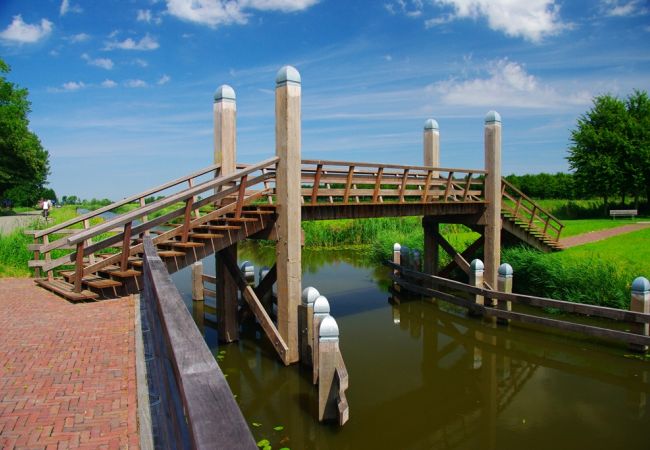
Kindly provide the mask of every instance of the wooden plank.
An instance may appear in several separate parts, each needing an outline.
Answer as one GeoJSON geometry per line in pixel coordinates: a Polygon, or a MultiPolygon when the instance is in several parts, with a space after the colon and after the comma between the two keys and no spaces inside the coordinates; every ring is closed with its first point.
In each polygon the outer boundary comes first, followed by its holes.
{"type": "Polygon", "coordinates": [[[180,417],[186,416],[193,447],[199,449],[220,448],[253,450],[257,448],[246,422],[215,359],[198,330],[179,293],[160,258],[156,257],[151,240],[145,240],[146,275],[144,279],[151,287],[144,292],[151,292],[153,298],[145,298],[145,302],[155,302],[160,320],[165,324],[160,329],[165,331],[164,339],[167,343],[168,353],[178,385],[185,413],[179,412],[180,417]]]}
{"type": "Polygon", "coordinates": [[[83,275],[83,268],[84,246],[84,241],[82,241],[77,243],[75,268],[74,293],[81,293],[81,286],[83,275]]]}
{"type": "Polygon", "coordinates": [[[384,168],[380,167],[377,172],[375,186],[374,188],[372,201],[375,203],[377,202],[379,197],[379,193],[381,186],[382,179],[384,168]]]}
{"type": "Polygon", "coordinates": [[[277,267],[275,263],[264,278],[264,279],[259,282],[258,286],[254,289],[255,293],[258,298],[264,298],[267,293],[271,291],[273,285],[277,279],[277,267]]]}
{"type": "MultiPolygon", "coordinates": [[[[461,253],[461,257],[466,261],[470,261],[470,259],[482,246],[484,241],[483,236],[481,236],[469,246],[461,253]]],[[[452,260],[452,261],[436,274],[431,275],[437,275],[441,277],[445,277],[449,276],[454,267],[458,266],[456,260],[452,260]]]]}
{"type": "Polygon", "coordinates": [[[443,201],[448,201],[449,196],[454,172],[450,171],[447,178],[446,183],[445,191],[443,199],[443,201]]]}
{"type": "Polygon", "coordinates": [[[399,202],[402,203],[404,202],[404,193],[406,189],[406,186],[409,173],[409,169],[404,169],[401,186],[400,189],[399,198],[399,202]]]}
{"type": "MultiPolygon", "coordinates": [[[[407,165],[389,164],[369,162],[353,162],[343,161],[321,160],[314,160],[304,159],[300,162],[304,165],[311,165],[315,166],[321,163],[323,166],[346,166],[348,167],[352,165],[358,167],[384,168],[401,170],[405,169],[414,170],[420,170],[424,172],[428,171],[431,167],[427,166],[419,166],[407,165]]],[[[435,168],[439,171],[446,172],[452,171],[457,172],[470,172],[478,174],[485,174],[487,171],[480,169],[471,169],[449,168],[435,168]]],[[[327,171],[330,171],[329,167],[328,167],[327,171]]]]}
{"type": "Polygon", "coordinates": [[[83,290],[79,292],[74,292],[74,285],[58,280],[36,279],[35,281],[38,285],[59,295],[71,301],[75,301],[94,300],[100,296],[96,293],[87,290],[83,290]]]}
{"type": "Polygon", "coordinates": [[[187,242],[190,229],[190,223],[192,219],[191,214],[193,207],[194,201],[194,197],[191,197],[185,200],[185,206],[184,211],[182,228],[181,237],[181,242],[187,242]]]}
{"type": "Polygon", "coordinates": [[[433,170],[429,170],[427,174],[426,182],[425,183],[425,187],[424,191],[422,195],[422,203],[427,202],[429,194],[432,176],[433,176],[433,170]]]}
{"type": "Polygon", "coordinates": [[[242,213],[243,203],[244,203],[245,195],[246,184],[248,176],[247,174],[242,176],[239,182],[239,187],[236,204],[235,213],[235,218],[240,218],[242,213]]]}
{"type": "Polygon", "coordinates": [[[465,273],[469,273],[470,264],[466,261],[462,254],[455,250],[451,244],[440,234],[438,234],[437,239],[439,244],[448,254],[465,273]]]}
{"type": "Polygon", "coordinates": [[[354,171],[354,167],[352,164],[349,168],[347,177],[345,185],[345,190],[344,195],[343,202],[347,204],[348,202],[350,190],[351,189],[352,179],[354,171]]]}
{"type": "Polygon", "coordinates": [[[128,222],[125,226],[124,230],[122,246],[121,257],[121,261],[120,265],[122,270],[127,270],[128,262],[128,257],[130,256],[129,251],[131,240],[132,222],[128,222]]]}
{"type": "Polygon", "coordinates": [[[318,164],[317,167],[316,173],[314,178],[311,196],[311,204],[314,205],[317,203],[318,192],[319,188],[320,181],[322,174],[322,164],[318,164]]]}
{"type": "Polygon", "coordinates": [[[223,261],[230,274],[235,281],[243,297],[246,301],[272,345],[284,363],[288,365],[286,358],[288,348],[286,344],[262,305],[254,291],[247,283],[245,279],[232,256],[223,254],[223,261]]]}

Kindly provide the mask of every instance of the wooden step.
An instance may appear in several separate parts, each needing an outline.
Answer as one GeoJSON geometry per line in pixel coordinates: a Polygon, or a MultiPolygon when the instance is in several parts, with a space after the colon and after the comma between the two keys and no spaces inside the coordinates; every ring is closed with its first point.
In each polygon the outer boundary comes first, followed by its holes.
{"type": "Polygon", "coordinates": [[[167,241],[165,242],[159,243],[158,245],[170,246],[176,248],[198,248],[203,247],[206,245],[204,243],[198,242],[189,241],[185,242],[177,241],[167,241]]]}
{"type": "Polygon", "coordinates": [[[185,252],[172,250],[158,250],[157,253],[160,258],[170,258],[181,257],[185,256],[185,252]]]}
{"type": "Polygon", "coordinates": [[[215,231],[220,231],[237,230],[241,229],[241,226],[235,225],[203,225],[199,227],[196,228],[204,228],[215,231]]]}
{"type": "Polygon", "coordinates": [[[60,295],[68,300],[73,302],[98,299],[99,295],[88,290],[83,290],[78,293],[74,292],[74,285],[66,282],[61,279],[55,279],[50,281],[46,279],[39,279],[35,280],[38,285],[44,288],[60,295]]]}
{"type": "Polygon", "coordinates": [[[82,282],[93,288],[97,289],[101,289],[113,287],[118,287],[122,286],[122,283],[116,280],[103,278],[98,276],[92,276],[88,277],[83,277],[82,282]]]}
{"type": "Polygon", "coordinates": [[[225,217],[218,220],[220,220],[226,222],[238,223],[241,222],[241,223],[246,222],[256,222],[260,220],[258,218],[250,217],[242,217],[238,218],[230,217],[225,217]]]}
{"type": "Polygon", "coordinates": [[[188,235],[192,238],[197,239],[214,239],[221,238],[225,235],[222,234],[206,233],[191,233],[188,235]]]}
{"type": "Polygon", "coordinates": [[[141,275],[141,272],[134,269],[121,270],[118,266],[110,266],[107,268],[101,269],[100,272],[109,274],[110,276],[114,276],[120,278],[127,278],[139,276],[141,275]]]}
{"type": "Polygon", "coordinates": [[[275,214],[275,211],[269,210],[242,210],[242,214],[249,215],[270,215],[275,214]]]}

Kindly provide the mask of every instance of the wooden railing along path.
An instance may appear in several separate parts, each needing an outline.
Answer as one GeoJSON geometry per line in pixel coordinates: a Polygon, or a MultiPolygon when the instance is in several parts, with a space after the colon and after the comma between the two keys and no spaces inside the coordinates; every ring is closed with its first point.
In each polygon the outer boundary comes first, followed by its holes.
{"type": "Polygon", "coordinates": [[[143,337],[152,354],[148,358],[147,368],[150,391],[154,393],[151,403],[153,432],[156,448],[201,449],[221,448],[226,449],[257,449],[255,441],[223,374],[188,311],[164,264],[157,254],[151,238],[147,235],[144,239],[143,293],[142,300],[144,304],[143,337]]]}
{"type": "Polygon", "coordinates": [[[643,325],[650,324],[650,314],[592,305],[506,292],[501,292],[419,272],[388,261],[385,264],[397,272],[394,278],[395,283],[405,289],[414,293],[444,300],[453,304],[466,308],[476,314],[507,321],[517,321],[522,323],[538,325],[600,338],[620,341],[637,346],[650,346],[650,339],[643,325]],[[544,308],[551,308],[573,314],[608,319],[628,324],[632,328],[640,328],[642,333],[637,333],[574,322],[557,318],[549,318],[510,310],[506,305],[507,301],[517,305],[523,305],[544,308]],[[482,296],[486,299],[494,299],[498,304],[493,307],[478,303],[473,300],[450,293],[454,291],[474,296],[482,296]],[[442,292],[438,287],[448,288],[451,292],[442,292]]]}

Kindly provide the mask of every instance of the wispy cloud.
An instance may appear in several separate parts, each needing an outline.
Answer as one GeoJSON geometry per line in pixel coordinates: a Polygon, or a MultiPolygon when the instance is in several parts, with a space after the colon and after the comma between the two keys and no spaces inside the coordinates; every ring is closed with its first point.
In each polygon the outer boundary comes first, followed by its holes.
{"type": "Polygon", "coordinates": [[[77,91],[89,87],[84,82],[80,81],[70,81],[62,84],[60,87],[52,88],[47,88],[48,92],[58,93],[61,92],[66,92],[77,91]]]}
{"type": "Polygon", "coordinates": [[[247,10],[292,12],[304,10],[316,4],[319,0],[232,0],[228,1],[220,0],[167,0],[167,12],[180,19],[213,27],[221,25],[238,24],[245,24],[248,20],[247,10]]]}
{"type": "Polygon", "coordinates": [[[159,43],[153,38],[148,34],[147,34],[138,41],[128,38],[122,41],[113,41],[107,42],[104,48],[106,50],[120,49],[127,50],[134,50],[147,51],[154,50],[159,48],[159,43]]]}
{"type": "Polygon", "coordinates": [[[157,82],[156,84],[160,85],[164,85],[170,82],[171,81],[171,77],[166,74],[164,74],[157,82]]]}
{"type": "Polygon", "coordinates": [[[89,34],[85,33],[80,33],[78,34],[72,35],[64,39],[72,43],[79,43],[88,41],[91,37],[89,34]]]}
{"type": "Polygon", "coordinates": [[[117,83],[114,81],[110,79],[105,79],[101,84],[102,87],[107,88],[113,88],[117,86],[117,83]]]}
{"type": "Polygon", "coordinates": [[[60,16],[63,16],[70,12],[75,13],[79,13],[83,12],[82,8],[80,6],[71,4],[69,0],[62,0],[60,7],[60,16]]]}
{"type": "Polygon", "coordinates": [[[587,91],[571,93],[559,92],[551,86],[543,84],[534,76],[529,74],[521,64],[505,59],[489,62],[486,71],[488,76],[462,80],[452,79],[432,84],[428,88],[433,92],[439,94],[442,102],[448,105],[483,107],[493,107],[542,108],[554,108],[573,105],[589,105],[592,95],[587,91]]]}
{"type": "Polygon", "coordinates": [[[132,80],[127,80],[124,82],[124,86],[131,88],[143,88],[148,86],[147,82],[143,80],[139,79],[130,79],[132,80]]]}
{"type": "Polygon", "coordinates": [[[52,32],[53,26],[52,22],[43,18],[39,24],[29,24],[24,22],[21,15],[15,15],[12,22],[4,31],[0,32],[0,39],[8,43],[16,43],[20,44],[31,43],[35,43],[47,37],[52,32]]]}
{"type": "Polygon", "coordinates": [[[136,20],[141,22],[145,22],[150,24],[153,23],[159,26],[162,22],[162,19],[158,16],[152,13],[152,11],[148,9],[138,10],[137,13],[136,20]]]}
{"type": "Polygon", "coordinates": [[[620,17],[633,16],[647,14],[648,12],[647,2],[639,0],[630,0],[626,1],[618,0],[601,0],[600,7],[602,13],[607,16],[616,17],[620,17]]]}
{"type": "Polygon", "coordinates": [[[86,52],[80,56],[90,65],[102,68],[107,70],[111,70],[114,66],[114,64],[112,60],[108,58],[98,58],[94,59],[90,57],[86,52]]]}

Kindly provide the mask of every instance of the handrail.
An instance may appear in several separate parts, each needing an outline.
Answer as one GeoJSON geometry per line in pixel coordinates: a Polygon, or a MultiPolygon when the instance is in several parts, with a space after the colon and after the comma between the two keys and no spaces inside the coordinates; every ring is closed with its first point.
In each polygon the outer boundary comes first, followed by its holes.
{"type": "Polygon", "coordinates": [[[156,447],[167,448],[189,448],[196,449],[225,448],[237,450],[252,450],[257,448],[255,441],[220,368],[189,313],[163,262],[157,254],[150,236],[144,236],[144,251],[143,300],[148,328],[145,337],[149,348],[153,348],[153,357],[147,364],[152,386],[161,401],[156,405],[151,405],[153,419],[157,433],[156,447]]]}
{"type": "Polygon", "coordinates": [[[194,178],[204,175],[221,167],[221,164],[213,164],[193,173],[139,193],[128,197],[103,207],[89,212],[43,230],[37,230],[33,232],[34,237],[37,238],[54,233],[84,220],[93,218],[98,216],[105,212],[110,211],[124,205],[132,202],[141,198],[145,198],[159,192],[170,188],[194,178]]]}
{"type": "Polygon", "coordinates": [[[524,198],[532,203],[537,205],[537,209],[543,213],[548,216],[556,222],[561,224],[561,221],[554,216],[549,212],[539,206],[536,202],[521,191],[509,182],[504,178],[502,178],[502,182],[508,187],[516,192],[520,197],[524,198]]]}
{"type": "Polygon", "coordinates": [[[318,165],[345,166],[384,168],[406,169],[427,171],[430,170],[445,172],[456,172],[467,173],[486,174],[487,170],[478,169],[446,168],[427,166],[404,165],[366,162],[351,162],[331,160],[309,160],[305,159],[301,161],[303,165],[318,165]]]}
{"type": "Polygon", "coordinates": [[[73,245],[108,231],[115,227],[127,224],[137,218],[176,203],[187,200],[209,189],[229,183],[238,180],[244,176],[274,164],[280,159],[277,157],[272,157],[254,165],[248,166],[248,168],[234,172],[228,175],[218,177],[172,195],[135,210],[116,217],[76,234],[70,236],[66,239],[67,243],[73,245]]]}

